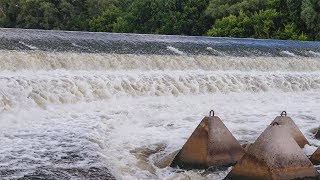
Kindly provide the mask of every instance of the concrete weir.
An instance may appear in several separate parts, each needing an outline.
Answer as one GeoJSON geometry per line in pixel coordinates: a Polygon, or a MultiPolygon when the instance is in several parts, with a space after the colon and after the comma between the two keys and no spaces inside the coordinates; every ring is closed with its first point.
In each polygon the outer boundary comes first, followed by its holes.
{"type": "Polygon", "coordinates": [[[287,179],[317,179],[319,175],[315,168],[299,146],[292,137],[289,131],[286,130],[287,126],[274,122],[273,124],[269,125],[266,129],[249,148],[245,155],[241,159],[234,167],[225,179],[287,179]]]}
{"type": "Polygon", "coordinates": [[[299,129],[298,127],[293,120],[289,117],[287,115],[286,111],[283,111],[280,116],[278,116],[273,120],[271,124],[278,123],[279,125],[283,125],[289,132],[290,134],[300,147],[303,148],[307,144],[309,144],[308,140],[305,137],[299,129]]]}
{"type": "Polygon", "coordinates": [[[209,116],[202,119],[202,120],[195,130],[181,149],[174,158],[170,166],[173,167],[179,166],[178,167],[186,169],[216,167],[227,166],[234,165],[244,154],[244,150],[236,139],[227,128],[218,116],[214,116],[214,111],[210,111],[209,116]]]}

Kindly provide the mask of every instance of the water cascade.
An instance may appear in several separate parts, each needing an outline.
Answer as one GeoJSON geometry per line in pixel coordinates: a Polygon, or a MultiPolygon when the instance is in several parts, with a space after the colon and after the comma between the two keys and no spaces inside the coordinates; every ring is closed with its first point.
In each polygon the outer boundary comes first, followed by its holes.
{"type": "Polygon", "coordinates": [[[113,176],[118,179],[180,179],[184,178],[197,179],[222,179],[228,174],[228,170],[213,173],[209,170],[186,170],[180,171],[170,167],[160,168],[155,165],[159,158],[181,148],[206,112],[213,108],[222,115],[223,122],[239,142],[252,143],[270,122],[272,115],[282,109],[290,111],[299,128],[311,145],[320,145],[319,141],[307,133],[312,128],[319,125],[320,79],[320,42],[245,39],[154,35],[77,32],[10,29],[0,29],[0,177],[11,179],[36,177],[62,179],[75,178],[107,178],[113,176]]]}

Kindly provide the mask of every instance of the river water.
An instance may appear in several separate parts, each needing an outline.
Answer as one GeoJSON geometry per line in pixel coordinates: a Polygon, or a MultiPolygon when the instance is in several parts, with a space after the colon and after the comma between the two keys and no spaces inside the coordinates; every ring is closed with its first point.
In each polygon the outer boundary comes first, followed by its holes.
{"type": "Polygon", "coordinates": [[[320,126],[320,42],[310,42],[242,39],[172,36],[72,32],[11,29],[0,29],[0,179],[106,179],[114,177],[118,179],[223,179],[229,171],[192,170],[186,171],[173,168],[158,168],[155,163],[163,157],[180,148],[201,120],[212,108],[240,142],[253,142],[272,120],[284,110],[292,117],[312,145],[319,146],[319,141],[315,140],[310,129],[320,126]]]}

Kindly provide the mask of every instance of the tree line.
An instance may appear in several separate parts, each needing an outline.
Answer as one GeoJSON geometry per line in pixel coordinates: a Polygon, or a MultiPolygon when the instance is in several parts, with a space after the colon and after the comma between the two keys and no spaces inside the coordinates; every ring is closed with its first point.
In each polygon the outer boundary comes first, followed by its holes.
{"type": "Polygon", "coordinates": [[[320,0],[0,0],[0,27],[42,29],[59,30],[82,31],[105,32],[116,32],[158,34],[199,35],[230,37],[267,38],[301,40],[320,40],[320,0]]]}

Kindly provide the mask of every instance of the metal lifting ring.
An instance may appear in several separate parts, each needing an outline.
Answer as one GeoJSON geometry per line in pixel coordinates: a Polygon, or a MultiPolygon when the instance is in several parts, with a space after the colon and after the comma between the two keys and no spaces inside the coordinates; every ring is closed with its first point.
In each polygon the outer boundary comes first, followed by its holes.
{"type": "Polygon", "coordinates": [[[279,125],[279,123],[277,122],[275,122],[271,124],[272,126],[279,125]]]}
{"type": "Polygon", "coordinates": [[[211,110],[209,113],[209,117],[214,116],[214,110],[211,110]]]}
{"type": "Polygon", "coordinates": [[[283,116],[287,116],[287,112],[285,111],[281,111],[283,112],[279,115],[283,116]]]}

